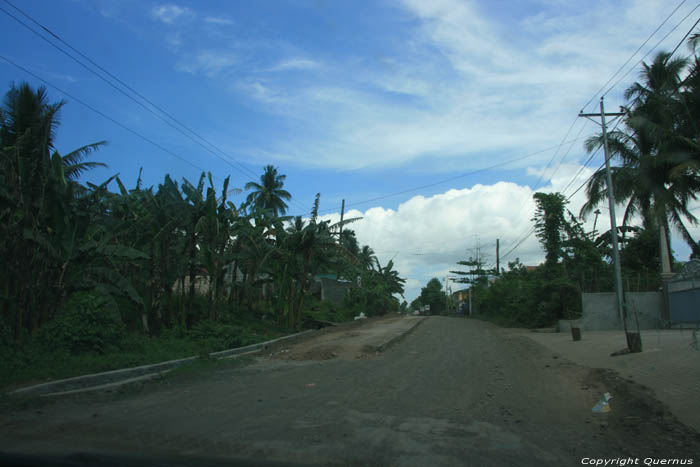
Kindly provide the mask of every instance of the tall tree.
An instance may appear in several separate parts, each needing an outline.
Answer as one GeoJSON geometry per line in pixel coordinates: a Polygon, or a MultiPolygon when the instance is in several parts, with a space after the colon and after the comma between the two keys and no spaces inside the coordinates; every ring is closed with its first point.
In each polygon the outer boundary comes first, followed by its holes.
{"type": "Polygon", "coordinates": [[[250,205],[262,211],[269,211],[275,216],[282,215],[286,213],[288,206],[285,202],[291,199],[291,194],[283,188],[286,175],[280,175],[275,167],[271,165],[267,165],[264,169],[264,171],[260,178],[260,183],[249,181],[245,186],[245,190],[253,190],[249,194],[246,201],[250,205]]]}
{"type": "Polygon", "coordinates": [[[564,210],[568,200],[560,193],[546,193],[538,192],[533,195],[536,203],[535,220],[535,232],[545,251],[546,255],[545,265],[550,268],[557,264],[563,253],[564,231],[566,224],[566,220],[564,216],[564,210]]]}
{"type": "Polygon", "coordinates": [[[113,270],[114,259],[120,255],[136,259],[139,253],[111,244],[114,236],[101,224],[103,203],[106,198],[106,183],[99,186],[93,185],[88,189],[76,182],[83,171],[105,164],[84,161],[89,154],[105,143],[101,142],[85,146],[61,157],[54,144],[59,121],[58,114],[65,102],[50,103],[45,88],[34,90],[26,83],[11,87],[0,109],[0,248],[5,265],[0,275],[0,312],[6,321],[12,321],[16,339],[21,337],[22,329],[34,331],[45,321],[54,315],[71,293],[82,288],[98,289],[102,293],[110,294],[119,290],[126,291],[138,302],[139,297],[125,279],[113,270]]]}
{"type": "Polygon", "coordinates": [[[431,278],[425,286],[421,289],[421,293],[419,297],[421,304],[430,306],[430,314],[437,314],[445,309],[446,301],[446,295],[443,291],[441,282],[436,278],[431,278]]]}
{"type": "Polygon", "coordinates": [[[374,268],[377,263],[377,259],[375,254],[372,248],[368,245],[364,245],[359,252],[357,256],[361,266],[365,270],[370,270],[374,268]]]}
{"type": "MultiPolygon", "coordinates": [[[[618,161],[620,165],[610,168],[616,201],[627,203],[623,224],[627,225],[635,215],[640,215],[646,228],[658,230],[662,254],[662,264],[671,265],[669,224],[676,228],[696,255],[700,255],[700,248],[686,226],[686,221],[695,226],[698,219],[687,209],[691,200],[695,200],[700,189],[700,178],[695,170],[690,170],[688,164],[697,154],[697,144],[693,147],[697,134],[683,134],[695,125],[682,122],[688,121],[687,103],[679,92],[683,84],[681,77],[688,63],[683,59],[673,59],[669,53],[662,52],[657,55],[652,63],[643,65],[640,82],[636,82],[626,90],[625,95],[629,102],[623,129],[611,132],[608,137],[611,157],[618,161]]],[[[589,214],[599,204],[608,197],[604,170],[598,170],[586,185],[588,199],[581,211],[582,216],[589,214]]],[[[602,135],[597,135],[587,140],[586,147],[589,152],[596,150],[602,143],[602,135]]]]}

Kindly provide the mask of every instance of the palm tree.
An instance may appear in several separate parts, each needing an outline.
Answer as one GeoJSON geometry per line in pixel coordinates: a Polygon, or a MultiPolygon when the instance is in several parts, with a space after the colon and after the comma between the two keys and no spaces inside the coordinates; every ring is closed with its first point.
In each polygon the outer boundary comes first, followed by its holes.
{"type": "Polygon", "coordinates": [[[248,182],[245,186],[245,190],[253,190],[247,197],[246,202],[250,205],[262,211],[271,211],[274,216],[282,215],[286,213],[288,207],[284,200],[291,200],[291,194],[287,191],[283,189],[284,181],[287,175],[279,175],[276,168],[271,165],[267,165],[260,179],[260,183],[252,182],[248,182]]]}
{"type": "MultiPolygon", "coordinates": [[[[612,180],[617,201],[627,203],[623,224],[627,224],[634,215],[640,214],[646,227],[658,229],[662,254],[667,265],[671,264],[668,229],[669,223],[677,229],[696,254],[700,251],[685,225],[685,220],[695,225],[698,221],[688,209],[689,202],[695,199],[700,189],[700,180],[691,170],[678,170],[679,166],[685,163],[690,155],[678,132],[679,115],[683,106],[676,93],[681,83],[680,76],[687,64],[683,59],[672,59],[669,53],[659,53],[651,65],[645,64],[641,74],[642,82],[635,83],[626,90],[625,95],[631,105],[625,117],[625,130],[614,131],[609,134],[609,144],[612,157],[620,160],[621,166],[611,167],[612,180]]],[[[588,201],[582,206],[581,215],[585,216],[594,210],[597,205],[607,198],[605,171],[599,170],[592,177],[587,186],[588,201]]],[[[602,144],[602,135],[597,135],[587,140],[586,147],[590,153],[602,144]]]]}
{"type": "Polygon", "coordinates": [[[62,157],[54,148],[55,134],[59,123],[58,114],[64,102],[50,103],[46,89],[42,87],[35,91],[25,82],[8,90],[0,111],[0,250],[6,265],[0,273],[0,293],[6,298],[0,311],[6,318],[14,320],[16,338],[25,326],[24,313],[31,319],[31,329],[35,330],[63,299],[55,295],[64,291],[66,264],[59,259],[66,251],[55,248],[66,246],[61,240],[70,239],[69,245],[71,249],[83,238],[60,237],[62,233],[78,229],[75,217],[79,195],[86,195],[84,188],[75,182],[81,172],[102,164],[82,161],[93,151],[99,148],[104,142],[88,145],[62,157]]]}
{"type": "MultiPolygon", "coordinates": [[[[399,277],[398,272],[392,268],[394,265],[393,260],[390,260],[385,267],[379,266],[379,272],[386,286],[388,293],[392,294],[398,294],[403,296],[404,290],[405,279],[399,277]]],[[[380,264],[377,262],[378,266],[380,264]]]]}
{"type": "Polygon", "coordinates": [[[374,252],[372,248],[367,245],[364,245],[357,256],[364,271],[365,270],[369,270],[374,269],[377,259],[374,252]]]}

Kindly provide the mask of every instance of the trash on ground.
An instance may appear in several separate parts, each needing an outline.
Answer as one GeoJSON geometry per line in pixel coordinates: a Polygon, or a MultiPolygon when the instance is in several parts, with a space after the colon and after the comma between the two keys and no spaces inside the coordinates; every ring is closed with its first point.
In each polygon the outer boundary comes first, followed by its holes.
{"type": "Polygon", "coordinates": [[[611,394],[607,392],[603,394],[603,395],[600,401],[592,408],[592,412],[597,413],[607,413],[611,412],[611,407],[609,402],[612,398],[611,394]]]}
{"type": "Polygon", "coordinates": [[[360,314],[353,319],[355,320],[364,319],[366,318],[366,314],[365,316],[364,312],[360,312],[360,314]]]}
{"type": "Polygon", "coordinates": [[[316,386],[316,384],[314,383],[310,383],[306,384],[307,389],[308,388],[312,388],[316,386]]]}

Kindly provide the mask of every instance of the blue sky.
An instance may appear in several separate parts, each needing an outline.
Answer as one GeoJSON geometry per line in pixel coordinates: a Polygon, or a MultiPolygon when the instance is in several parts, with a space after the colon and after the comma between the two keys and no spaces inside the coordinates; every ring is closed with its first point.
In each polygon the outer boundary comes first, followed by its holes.
{"type": "MultiPolygon", "coordinates": [[[[308,214],[315,193],[321,192],[321,211],[336,219],[342,198],[363,220],[353,225],[361,242],[373,246],[383,264],[393,258],[402,275],[409,279],[406,298],[413,299],[431,276],[442,277],[479,242],[488,258],[495,260],[495,238],[501,238],[501,254],[511,249],[531,226],[533,191],[563,190],[570,195],[592,171],[588,168],[577,173],[586,156],[580,140],[596,131],[595,125],[575,116],[590,99],[587,111],[596,111],[599,89],[679,3],[655,0],[570,2],[555,0],[469,2],[456,0],[354,1],[268,1],[264,2],[63,0],[12,2],[91,59],[216,146],[216,156],[155,117],[0,11],[0,54],[192,163],[197,169],[150,144],[49,87],[53,100],[66,99],[57,146],[63,152],[102,139],[110,143],[94,157],[110,166],[90,173],[85,179],[99,183],[117,172],[127,185],[134,185],[140,166],[147,186],[158,184],[166,173],[196,181],[202,168],[221,180],[231,174],[232,186],[241,187],[271,163],[287,176],[286,188],[294,195],[290,214],[308,214]],[[572,143],[557,147],[567,134],[572,143]],[[498,164],[503,166],[456,178],[498,164]],[[386,195],[431,185],[395,196],[386,195]]],[[[700,14],[696,2],[685,2],[624,69],[634,68],[605,97],[610,111],[623,104],[622,91],[635,80],[639,67],[632,66],[667,33],[671,32],[656,50],[671,50],[700,14]]],[[[535,238],[530,236],[503,263],[518,257],[527,264],[537,264],[543,256],[535,238]]],[[[0,82],[7,89],[12,82],[41,82],[0,59],[0,82]]],[[[676,237],[674,247],[680,259],[687,257],[688,249],[676,237]]],[[[0,6],[30,24],[27,19],[2,0],[0,6]]],[[[570,202],[576,212],[583,199],[581,191],[570,202]]],[[[602,161],[600,155],[590,166],[595,169],[602,161]]]]}

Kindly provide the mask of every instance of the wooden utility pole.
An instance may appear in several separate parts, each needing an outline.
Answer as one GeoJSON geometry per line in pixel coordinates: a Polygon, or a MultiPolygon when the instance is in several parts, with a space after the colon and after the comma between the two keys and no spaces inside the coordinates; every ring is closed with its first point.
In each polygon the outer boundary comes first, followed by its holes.
{"type": "MultiPolygon", "coordinates": [[[[605,160],[607,188],[609,203],[609,208],[611,231],[610,229],[613,251],[613,258],[618,317],[620,320],[626,336],[629,350],[634,351],[627,328],[626,320],[627,316],[625,300],[621,274],[621,270],[615,210],[615,200],[610,167],[610,154],[607,135],[606,117],[621,117],[625,112],[609,113],[605,113],[604,106],[604,97],[600,98],[600,113],[579,113],[579,117],[601,117],[601,123],[605,160]]],[[[642,337],[637,335],[638,339],[642,337]]]]}
{"type": "Polygon", "coordinates": [[[341,211],[340,219],[339,234],[339,238],[343,237],[342,236],[343,225],[344,213],[345,203],[345,199],[342,200],[341,211]]]}
{"type": "Polygon", "coordinates": [[[445,285],[445,309],[446,313],[449,312],[449,306],[448,287],[448,278],[446,275],[444,279],[445,285]]]}
{"type": "Polygon", "coordinates": [[[496,276],[500,276],[500,248],[499,239],[497,239],[496,244],[496,276]]]}

